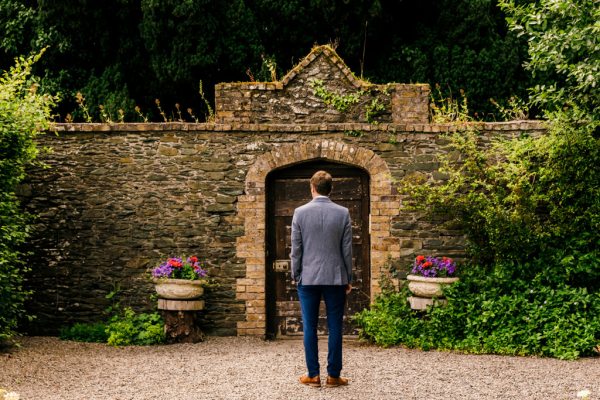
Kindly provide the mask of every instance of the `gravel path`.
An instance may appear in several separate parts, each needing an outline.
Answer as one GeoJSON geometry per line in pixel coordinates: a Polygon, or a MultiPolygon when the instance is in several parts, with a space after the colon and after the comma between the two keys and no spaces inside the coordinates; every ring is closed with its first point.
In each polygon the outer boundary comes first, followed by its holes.
{"type": "MultiPolygon", "coordinates": [[[[239,337],[210,337],[204,343],[141,347],[116,348],[101,344],[91,344],[63,341],[49,337],[23,338],[23,347],[9,354],[0,354],[0,387],[21,393],[21,400],[154,399],[176,400],[207,399],[286,399],[377,399],[577,399],[577,392],[584,389],[591,390],[591,399],[600,399],[600,358],[586,358],[574,362],[537,358],[468,355],[444,352],[424,352],[399,348],[384,349],[351,340],[345,342],[343,375],[351,379],[349,387],[331,388],[310,388],[297,383],[297,379],[304,371],[301,340],[263,341],[257,338],[239,337]]],[[[321,341],[321,364],[326,361],[326,342],[321,341]]]]}

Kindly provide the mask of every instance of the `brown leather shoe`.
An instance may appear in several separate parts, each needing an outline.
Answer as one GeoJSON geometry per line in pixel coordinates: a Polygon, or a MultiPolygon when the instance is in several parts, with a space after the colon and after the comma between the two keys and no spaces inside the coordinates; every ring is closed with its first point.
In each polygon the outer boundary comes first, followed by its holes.
{"type": "Polygon", "coordinates": [[[313,387],[320,387],[321,385],[320,376],[310,377],[306,375],[304,375],[299,378],[299,382],[305,385],[307,385],[313,387]]]}
{"type": "Polygon", "coordinates": [[[332,387],[343,386],[348,385],[348,380],[349,379],[340,377],[336,378],[328,376],[326,382],[326,386],[328,387],[332,387]]]}

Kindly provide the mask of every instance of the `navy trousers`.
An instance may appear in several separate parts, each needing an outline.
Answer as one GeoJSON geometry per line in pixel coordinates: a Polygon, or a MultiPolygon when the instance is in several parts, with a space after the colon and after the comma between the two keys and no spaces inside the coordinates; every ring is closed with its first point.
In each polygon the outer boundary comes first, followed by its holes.
{"type": "Polygon", "coordinates": [[[318,346],[317,327],[321,297],[325,302],[329,335],[328,340],[328,348],[327,369],[328,375],[335,378],[339,377],[342,369],[342,328],[346,297],[346,286],[332,285],[306,285],[298,284],[298,291],[302,312],[305,356],[308,376],[313,377],[320,375],[320,366],[318,356],[318,346]]]}

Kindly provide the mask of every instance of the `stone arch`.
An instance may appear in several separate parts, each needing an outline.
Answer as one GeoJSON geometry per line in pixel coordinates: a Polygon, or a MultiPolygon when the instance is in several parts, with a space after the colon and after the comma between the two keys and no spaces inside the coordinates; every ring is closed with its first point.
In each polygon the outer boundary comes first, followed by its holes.
{"type": "Polygon", "coordinates": [[[238,197],[238,217],[244,221],[245,234],[238,238],[236,244],[237,256],[245,259],[246,269],[245,277],[236,280],[236,298],[245,301],[246,309],[246,320],[238,322],[237,331],[239,335],[264,335],[266,327],[265,266],[265,236],[266,204],[265,191],[266,177],[271,171],[298,163],[319,159],[329,160],[363,168],[370,174],[370,226],[371,244],[370,248],[371,270],[371,297],[380,292],[379,281],[384,266],[388,257],[399,257],[399,241],[391,236],[391,220],[399,213],[400,201],[393,188],[390,171],[385,161],[371,150],[354,145],[332,140],[315,140],[298,143],[280,145],[258,157],[247,173],[245,185],[245,194],[238,197]]]}

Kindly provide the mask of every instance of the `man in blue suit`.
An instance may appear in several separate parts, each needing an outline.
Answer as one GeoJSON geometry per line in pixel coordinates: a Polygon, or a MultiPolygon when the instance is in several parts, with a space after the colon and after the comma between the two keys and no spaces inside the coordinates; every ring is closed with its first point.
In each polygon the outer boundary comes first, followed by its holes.
{"type": "Polygon", "coordinates": [[[339,386],[348,384],[348,380],[340,376],[342,368],[342,328],[346,297],[352,289],[352,227],[348,209],[334,203],[328,197],[332,189],[332,176],[324,171],[318,171],[311,178],[310,187],[313,200],[294,211],[291,236],[292,244],[291,257],[292,279],[296,282],[301,306],[304,329],[304,345],[306,362],[308,373],[299,378],[301,383],[312,386],[321,386],[318,350],[317,326],[321,297],[325,301],[329,334],[328,345],[327,386],[339,386]]]}

